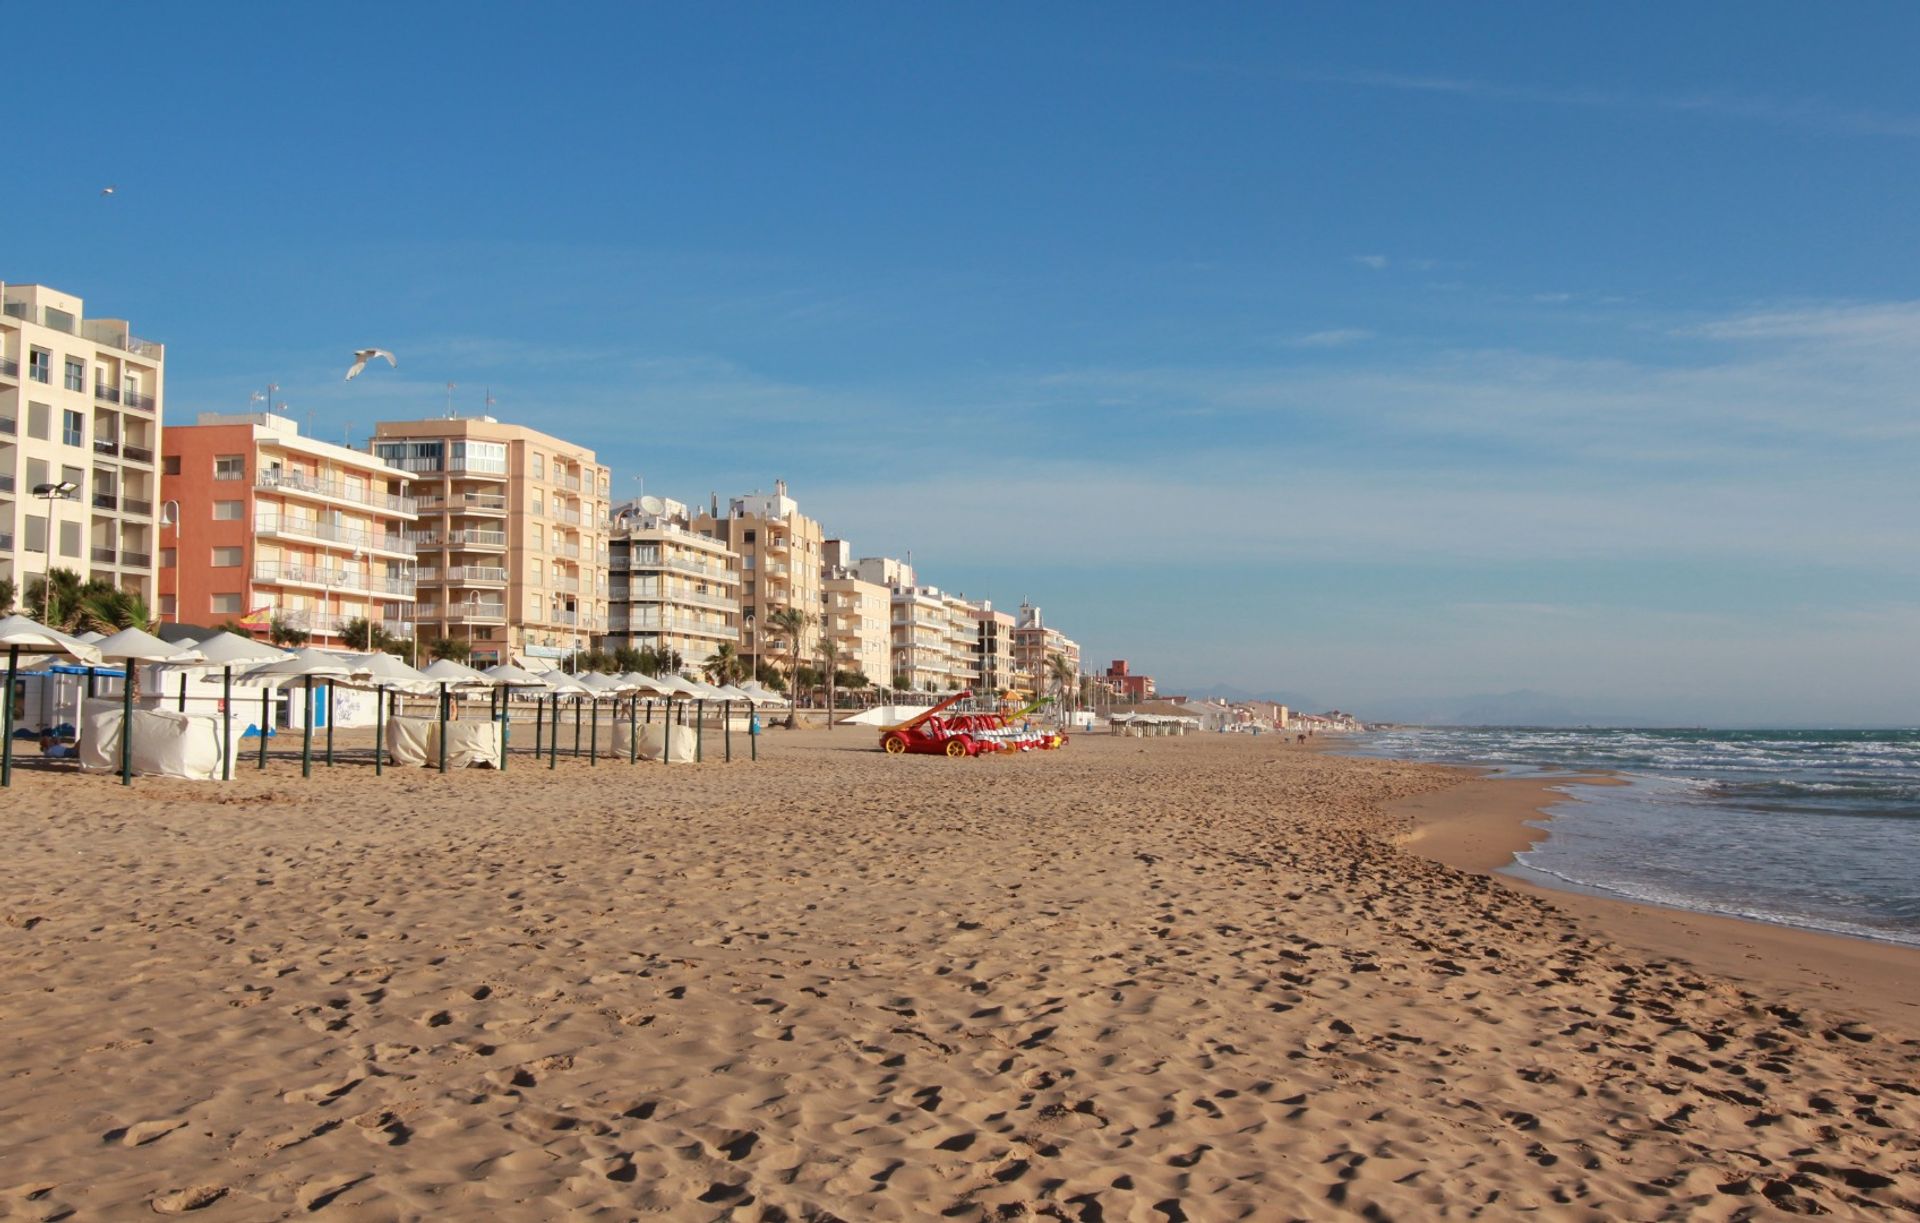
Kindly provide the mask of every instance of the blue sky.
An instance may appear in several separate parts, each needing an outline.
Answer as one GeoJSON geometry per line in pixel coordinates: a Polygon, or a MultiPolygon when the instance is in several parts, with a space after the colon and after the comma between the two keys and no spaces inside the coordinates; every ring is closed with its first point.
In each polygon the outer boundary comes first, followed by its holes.
{"type": "Polygon", "coordinates": [[[1463,695],[1537,688],[1582,711],[1658,721],[1920,723],[1920,586],[1912,473],[1920,456],[1920,90],[1907,63],[1920,12],[1902,5],[1340,5],[1294,7],[1036,6],[216,6],[38,15],[37,54],[16,58],[9,90],[32,103],[5,203],[0,278],[56,284],[169,345],[169,413],[240,409],[268,381],[315,432],[334,439],[455,403],[595,443],[623,486],[695,501],[788,482],[803,507],[867,553],[913,553],[926,580],[1010,606],[1030,596],[1100,659],[1121,655],[1178,687],[1290,691],[1369,715],[1425,712],[1463,695]],[[394,349],[401,366],[342,383],[347,353],[369,343],[394,349]]]}

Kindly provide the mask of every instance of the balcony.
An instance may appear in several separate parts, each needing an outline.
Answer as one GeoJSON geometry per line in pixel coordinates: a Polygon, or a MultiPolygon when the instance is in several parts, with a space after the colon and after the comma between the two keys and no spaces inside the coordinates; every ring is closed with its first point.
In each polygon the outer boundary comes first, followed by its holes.
{"type": "Polygon", "coordinates": [[[126,390],[121,397],[124,405],[152,413],[156,407],[156,401],[154,397],[130,390],[126,390]]]}
{"type": "Polygon", "coordinates": [[[377,592],[411,598],[416,594],[417,584],[410,578],[380,577],[346,568],[257,560],[253,567],[253,579],[258,582],[287,585],[314,586],[327,589],[371,593],[377,592]]]}
{"type": "Polygon", "coordinates": [[[0,473],[0,492],[8,493],[12,493],[16,491],[16,477],[10,473],[0,473]]]}
{"type": "Polygon", "coordinates": [[[254,521],[255,534],[263,536],[302,538],[334,543],[347,547],[412,556],[418,551],[412,540],[398,534],[373,532],[357,528],[348,528],[317,520],[281,515],[257,515],[254,521]]]}
{"type": "Polygon", "coordinates": [[[388,494],[363,487],[350,487],[343,481],[327,480],[292,472],[266,470],[258,473],[255,483],[256,489],[303,495],[319,499],[341,501],[410,516],[417,514],[417,503],[413,497],[388,494]]]}
{"type": "Polygon", "coordinates": [[[419,621],[443,621],[447,623],[500,624],[506,622],[506,609],[504,604],[480,602],[466,602],[442,606],[436,605],[416,607],[415,616],[419,621]]]}
{"type": "Polygon", "coordinates": [[[128,551],[122,551],[119,564],[124,568],[131,568],[148,569],[152,568],[152,556],[148,553],[128,551]]]}
{"type": "Polygon", "coordinates": [[[154,461],[154,455],[152,450],[148,448],[134,445],[129,443],[122,446],[120,455],[125,459],[151,466],[154,461]]]}
{"type": "Polygon", "coordinates": [[[446,532],[447,543],[450,547],[480,550],[505,550],[507,546],[507,537],[505,531],[477,529],[459,529],[446,532]]]}
{"type": "Polygon", "coordinates": [[[111,565],[117,562],[117,551],[113,546],[91,546],[91,559],[93,563],[111,565]]]}
{"type": "Polygon", "coordinates": [[[0,376],[18,380],[19,366],[17,361],[6,358],[0,358],[0,376]]]}
{"type": "Polygon", "coordinates": [[[564,558],[578,560],[581,555],[581,550],[578,544],[562,543],[555,543],[549,550],[552,555],[564,558]]]}
{"type": "Polygon", "coordinates": [[[15,436],[18,432],[18,424],[16,418],[9,417],[0,419],[0,435],[15,436]]]}
{"type": "Polygon", "coordinates": [[[120,454],[120,445],[117,440],[96,438],[92,444],[94,453],[111,456],[116,456],[120,454]]]}
{"type": "Polygon", "coordinates": [[[424,580],[444,581],[445,584],[457,586],[504,587],[508,581],[508,570],[502,567],[468,566],[455,566],[444,570],[444,578],[437,576],[443,571],[437,570],[431,571],[435,576],[429,579],[426,573],[421,574],[424,580]]]}
{"type": "Polygon", "coordinates": [[[563,474],[556,472],[552,482],[562,488],[571,491],[578,492],[583,490],[583,482],[581,477],[563,474]]]}
{"type": "Polygon", "coordinates": [[[114,510],[119,509],[119,498],[114,494],[97,492],[92,494],[91,501],[92,506],[97,509],[114,510]]]}
{"type": "Polygon", "coordinates": [[[96,400],[109,403],[118,403],[122,400],[118,389],[104,384],[96,383],[94,387],[94,396],[96,400]]]}
{"type": "Polygon", "coordinates": [[[454,512],[464,513],[505,514],[509,508],[506,496],[502,494],[469,494],[456,494],[446,500],[446,508],[454,512]]]}
{"type": "Polygon", "coordinates": [[[153,514],[153,505],[150,500],[122,497],[121,511],[125,514],[150,518],[153,514]]]}
{"type": "Polygon", "coordinates": [[[676,632],[719,640],[738,640],[741,634],[738,627],[693,616],[670,613],[664,615],[656,609],[636,609],[614,612],[608,619],[608,630],[618,632],[676,632]]]}

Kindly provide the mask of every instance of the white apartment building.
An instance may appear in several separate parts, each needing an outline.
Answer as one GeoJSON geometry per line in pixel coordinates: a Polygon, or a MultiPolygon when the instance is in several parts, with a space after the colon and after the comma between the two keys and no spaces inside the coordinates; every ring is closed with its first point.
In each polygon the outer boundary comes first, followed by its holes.
{"type": "Polygon", "coordinates": [[[87,317],[82,299],[45,286],[0,284],[0,577],[13,579],[23,600],[28,582],[54,568],[72,569],[86,579],[104,577],[154,604],[160,446],[164,389],[164,346],[132,335],[125,320],[87,317]]]}
{"type": "Polygon", "coordinates": [[[614,507],[609,539],[610,596],[608,629],[601,648],[673,649],[687,668],[697,668],[724,644],[739,645],[741,557],[719,540],[692,530],[688,506],[675,501],[646,497],[614,507]]]}
{"type": "Polygon", "coordinates": [[[837,669],[860,672],[876,685],[890,685],[894,673],[892,645],[891,593],[887,586],[865,581],[845,566],[827,569],[822,582],[827,631],[832,636],[837,669]]]}
{"type": "Polygon", "coordinates": [[[890,591],[892,635],[893,687],[942,692],[962,686],[967,671],[955,665],[952,614],[946,597],[938,588],[923,586],[900,586],[890,591]]]}

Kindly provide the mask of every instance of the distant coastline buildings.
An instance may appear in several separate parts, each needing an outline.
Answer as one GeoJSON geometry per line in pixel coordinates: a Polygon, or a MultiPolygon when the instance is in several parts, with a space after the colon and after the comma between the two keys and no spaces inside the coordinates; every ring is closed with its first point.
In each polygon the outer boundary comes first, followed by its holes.
{"type": "Polygon", "coordinates": [[[539,670],[594,651],[646,650],[691,672],[728,653],[779,683],[795,672],[884,689],[944,692],[964,688],[1021,698],[1052,696],[1068,704],[1149,700],[1154,685],[1119,662],[1104,676],[1082,675],[1080,646],[1025,600],[1014,613],[926,581],[909,560],[861,556],[803,511],[784,483],[701,506],[654,497],[614,503],[612,473],[587,444],[481,415],[378,422],[363,451],[309,437],[268,398],[264,411],[198,414],[195,424],[164,428],[165,347],[134,336],[123,319],[88,317],[82,299],[45,285],[0,285],[0,593],[20,607],[54,569],[138,595],[161,621],[234,626],[277,640],[357,647],[371,641],[414,642],[418,654],[463,653],[476,666],[513,661],[539,670]]]}

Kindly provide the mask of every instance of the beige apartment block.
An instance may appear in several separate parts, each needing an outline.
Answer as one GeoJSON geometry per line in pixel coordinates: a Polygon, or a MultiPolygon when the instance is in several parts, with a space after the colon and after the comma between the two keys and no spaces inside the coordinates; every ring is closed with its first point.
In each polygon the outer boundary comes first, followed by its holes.
{"type": "Polygon", "coordinates": [[[947,615],[947,643],[953,682],[960,687],[985,692],[980,681],[977,653],[978,630],[974,615],[975,604],[962,596],[944,591],[941,600],[947,615]]]}
{"type": "Polygon", "coordinates": [[[827,628],[835,644],[837,669],[861,672],[875,685],[890,685],[894,671],[892,649],[891,592],[886,586],[861,579],[851,568],[828,568],[823,578],[823,597],[827,628]]]}
{"type": "Polygon", "coordinates": [[[159,613],[163,619],[212,627],[237,619],[264,635],[275,623],[309,634],[315,646],[343,646],[342,627],[361,618],[400,638],[414,635],[416,502],[408,494],[412,476],[370,454],[302,436],[295,420],[268,413],[229,415],[206,413],[194,425],[169,428],[164,439],[159,613]]]}
{"type": "Polygon", "coordinates": [[[87,317],[82,299],[42,285],[0,284],[0,577],[14,580],[23,601],[27,584],[53,568],[72,569],[85,579],[104,578],[154,604],[159,475],[156,463],[161,441],[164,387],[164,346],[133,336],[125,320],[87,317]]]}
{"type": "Polygon", "coordinates": [[[773,613],[795,607],[813,619],[805,653],[817,657],[818,614],[821,607],[821,584],[824,537],[820,523],[800,513],[784,481],[776,481],[774,493],[732,497],[726,517],[718,517],[716,505],[693,521],[694,530],[720,540],[741,558],[742,653],[751,661],[764,653],[763,665],[787,666],[784,640],[770,628],[773,613]]]}
{"type": "Polygon", "coordinates": [[[611,588],[608,632],[601,642],[603,648],[671,649],[679,653],[686,668],[697,668],[725,643],[739,647],[741,558],[721,541],[693,530],[688,507],[676,501],[647,497],[615,508],[610,537],[611,588]]]}
{"type": "Polygon", "coordinates": [[[925,691],[945,691],[962,687],[971,663],[955,664],[952,616],[947,597],[937,588],[925,586],[901,586],[890,591],[894,687],[925,691]]]}
{"type": "Polygon", "coordinates": [[[1057,655],[1065,658],[1077,676],[1080,669],[1081,647],[1059,630],[1046,625],[1041,608],[1023,600],[1017,616],[1013,634],[1014,667],[1025,688],[1036,694],[1052,694],[1055,690],[1047,660],[1057,655]]]}
{"type": "Polygon", "coordinates": [[[609,581],[607,542],[610,474],[591,450],[538,431],[483,416],[379,423],[369,447],[381,459],[412,474],[418,507],[419,599],[416,609],[422,637],[470,641],[475,666],[532,658],[558,662],[607,632],[609,581]]]}
{"type": "Polygon", "coordinates": [[[971,610],[975,631],[973,651],[974,685],[977,692],[998,694],[1017,691],[1023,686],[1016,672],[1012,636],[1015,620],[1011,614],[994,610],[990,602],[983,601],[974,605],[971,610]]]}

